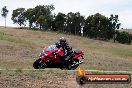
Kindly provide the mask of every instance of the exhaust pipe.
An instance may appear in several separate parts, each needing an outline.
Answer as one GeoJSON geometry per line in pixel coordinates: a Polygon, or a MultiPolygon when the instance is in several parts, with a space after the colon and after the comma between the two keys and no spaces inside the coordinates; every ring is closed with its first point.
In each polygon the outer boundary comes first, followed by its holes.
{"type": "Polygon", "coordinates": [[[83,62],[84,61],[79,61],[79,64],[82,64],[83,62]]]}
{"type": "Polygon", "coordinates": [[[75,66],[83,63],[83,61],[80,61],[76,63],[71,66],[75,66]]]}

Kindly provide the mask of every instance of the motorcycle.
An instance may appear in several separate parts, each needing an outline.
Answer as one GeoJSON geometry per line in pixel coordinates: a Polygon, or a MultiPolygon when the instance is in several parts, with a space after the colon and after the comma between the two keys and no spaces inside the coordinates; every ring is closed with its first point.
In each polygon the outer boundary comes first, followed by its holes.
{"type": "Polygon", "coordinates": [[[80,65],[78,64],[82,64],[84,62],[78,58],[82,57],[80,58],[84,59],[83,56],[84,54],[82,50],[73,50],[72,55],[72,57],[67,60],[69,61],[64,61],[65,57],[62,58],[61,56],[64,54],[64,50],[61,49],[63,48],[57,48],[56,45],[51,45],[49,46],[44,48],[42,52],[39,54],[39,58],[33,63],[33,67],[36,69],[52,68],[57,68],[69,70],[74,70],[80,65]]]}

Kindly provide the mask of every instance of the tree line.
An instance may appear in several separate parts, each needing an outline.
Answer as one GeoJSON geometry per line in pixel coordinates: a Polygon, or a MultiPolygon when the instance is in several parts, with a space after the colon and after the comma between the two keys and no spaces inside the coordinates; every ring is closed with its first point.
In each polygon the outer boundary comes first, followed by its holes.
{"type": "MultiPolygon", "coordinates": [[[[110,15],[110,17],[107,17],[99,13],[94,14],[87,17],[86,18],[83,16],[78,12],[75,13],[71,12],[70,12],[66,14],[60,12],[57,14],[52,13],[55,8],[54,5],[38,5],[37,7],[25,9],[26,8],[18,8],[14,10],[13,9],[11,20],[12,20],[14,24],[18,24],[20,27],[21,28],[26,26],[27,23],[29,27],[29,28],[34,30],[38,30],[45,31],[47,30],[59,32],[63,33],[76,35],[90,38],[104,40],[109,40],[113,39],[115,41],[113,42],[117,41],[120,43],[124,43],[131,44],[132,38],[132,34],[128,34],[130,33],[123,31],[123,32],[116,30],[120,28],[121,23],[119,23],[119,19],[118,15],[110,15]]],[[[5,28],[6,26],[6,18],[9,11],[8,11],[6,6],[4,6],[1,11],[1,15],[5,18],[5,28]]]]}

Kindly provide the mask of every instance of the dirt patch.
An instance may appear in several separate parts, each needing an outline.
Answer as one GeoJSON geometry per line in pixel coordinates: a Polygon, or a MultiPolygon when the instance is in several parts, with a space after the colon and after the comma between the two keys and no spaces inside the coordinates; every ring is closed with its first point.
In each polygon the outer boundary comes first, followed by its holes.
{"type": "Polygon", "coordinates": [[[40,77],[41,76],[26,75],[1,75],[0,78],[0,88],[79,88],[79,86],[76,82],[75,78],[69,78],[69,76],[63,75],[64,77],[57,75],[59,74],[54,74],[50,73],[48,74],[44,74],[44,75],[40,77]]]}
{"type": "Polygon", "coordinates": [[[0,75],[0,88],[130,88],[132,87],[132,83],[128,84],[86,84],[82,86],[81,87],[78,83],[77,85],[76,78],[70,75],[71,76],[67,75],[59,76],[60,74],[61,73],[57,74],[49,73],[51,74],[44,74],[43,76],[39,76],[25,75],[0,75]]]}

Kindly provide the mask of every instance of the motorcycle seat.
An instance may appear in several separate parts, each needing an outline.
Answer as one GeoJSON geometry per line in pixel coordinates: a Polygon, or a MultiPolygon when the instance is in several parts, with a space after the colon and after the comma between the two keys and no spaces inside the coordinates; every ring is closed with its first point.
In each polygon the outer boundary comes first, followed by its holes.
{"type": "Polygon", "coordinates": [[[79,54],[81,54],[81,50],[74,50],[74,53],[79,54]]]}

